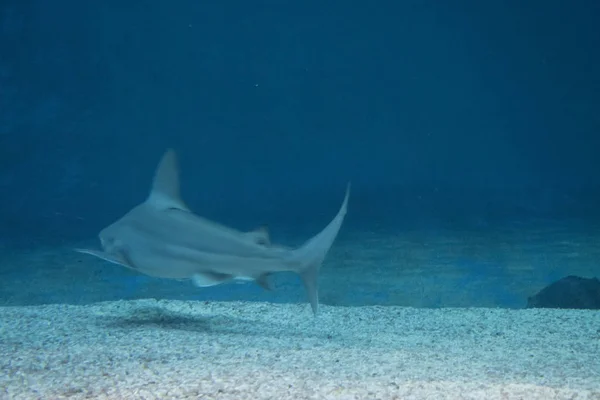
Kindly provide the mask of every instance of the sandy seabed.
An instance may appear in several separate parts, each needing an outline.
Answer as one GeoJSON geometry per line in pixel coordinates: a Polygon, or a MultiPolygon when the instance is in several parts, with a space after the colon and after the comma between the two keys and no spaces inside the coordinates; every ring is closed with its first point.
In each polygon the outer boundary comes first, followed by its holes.
{"type": "Polygon", "coordinates": [[[0,308],[0,398],[6,399],[424,399],[600,399],[600,315],[599,311],[530,309],[524,310],[474,308],[423,309],[400,307],[322,307],[318,316],[313,318],[308,304],[226,303],[153,300],[138,300],[99,303],[85,306],[55,305],[0,308]]]}

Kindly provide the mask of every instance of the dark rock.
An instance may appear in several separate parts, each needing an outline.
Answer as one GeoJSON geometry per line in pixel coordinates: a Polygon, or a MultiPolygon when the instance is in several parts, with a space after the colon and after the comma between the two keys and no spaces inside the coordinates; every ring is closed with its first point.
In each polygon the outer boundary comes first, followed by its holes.
{"type": "Polygon", "coordinates": [[[596,278],[584,278],[576,276],[568,276],[549,285],[533,296],[528,298],[527,308],[556,308],[579,309],[600,309],[600,281],[596,278]]]}

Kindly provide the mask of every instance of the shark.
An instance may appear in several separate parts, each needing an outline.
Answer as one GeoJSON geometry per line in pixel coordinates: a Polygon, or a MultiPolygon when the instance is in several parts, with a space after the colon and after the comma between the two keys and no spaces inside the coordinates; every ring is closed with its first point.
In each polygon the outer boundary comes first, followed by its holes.
{"type": "Polygon", "coordinates": [[[253,281],[267,290],[273,290],[268,278],[274,273],[291,271],[299,275],[307,294],[313,314],[317,315],[319,303],[318,286],[318,277],[321,266],[337,236],[347,212],[350,187],[348,182],[342,204],[334,218],[318,233],[296,248],[271,243],[267,227],[261,227],[251,231],[241,231],[207,219],[191,211],[181,198],[177,155],[173,149],[167,149],[161,159],[155,172],[150,192],[146,199],[98,234],[101,249],[75,248],[77,252],[93,256],[152,277],[192,281],[196,287],[208,287],[234,281],[253,281]]]}

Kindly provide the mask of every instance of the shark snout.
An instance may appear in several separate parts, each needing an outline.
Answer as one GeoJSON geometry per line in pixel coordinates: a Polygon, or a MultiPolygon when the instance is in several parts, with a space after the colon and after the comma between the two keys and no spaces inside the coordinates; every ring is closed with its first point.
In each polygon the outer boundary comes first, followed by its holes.
{"type": "Polygon", "coordinates": [[[115,239],[111,237],[100,236],[100,240],[101,246],[103,250],[110,253],[115,247],[115,239]]]}

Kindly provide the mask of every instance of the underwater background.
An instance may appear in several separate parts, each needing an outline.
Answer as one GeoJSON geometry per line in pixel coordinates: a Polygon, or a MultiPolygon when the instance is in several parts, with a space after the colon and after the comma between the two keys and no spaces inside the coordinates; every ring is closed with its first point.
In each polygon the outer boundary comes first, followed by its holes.
{"type": "Polygon", "coordinates": [[[246,231],[267,223],[274,242],[297,245],[321,229],[337,211],[347,182],[353,182],[347,219],[321,271],[321,303],[331,305],[396,305],[422,307],[525,307],[528,297],[565,275],[598,276],[600,249],[600,52],[600,4],[596,1],[464,1],[340,2],[148,1],[2,0],[0,12],[0,305],[83,304],[109,300],[145,298],[234,301],[306,302],[298,277],[280,273],[272,293],[250,283],[199,289],[188,283],[147,277],[71,251],[82,244],[98,246],[97,233],[147,197],[154,169],[165,148],[174,147],[181,161],[183,199],[197,214],[246,231]]]}

